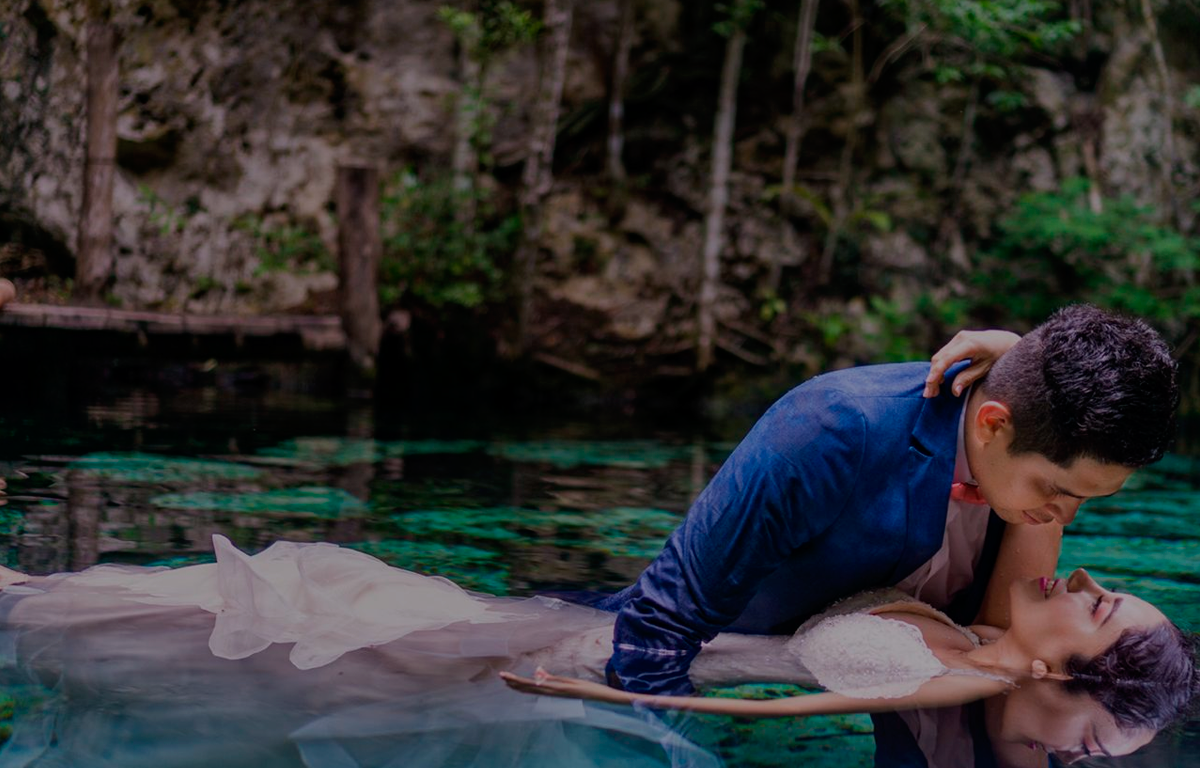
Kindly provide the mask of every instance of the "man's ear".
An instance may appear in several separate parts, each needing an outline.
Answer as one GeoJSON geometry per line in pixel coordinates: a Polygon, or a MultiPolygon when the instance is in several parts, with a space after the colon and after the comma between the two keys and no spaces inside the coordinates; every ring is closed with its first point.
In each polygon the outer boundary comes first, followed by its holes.
{"type": "Polygon", "coordinates": [[[981,404],[975,414],[975,433],[982,442],[988,443],[1007,432],[1011,432],[1013,423],[1012,413],[1008,406],[1003,403],[993,400],[988,400],[981,404]]]}

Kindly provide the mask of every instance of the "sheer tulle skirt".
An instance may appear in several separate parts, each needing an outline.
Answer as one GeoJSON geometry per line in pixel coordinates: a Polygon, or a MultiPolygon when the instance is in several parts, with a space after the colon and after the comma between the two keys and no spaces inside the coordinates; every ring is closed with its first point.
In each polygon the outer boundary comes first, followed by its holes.
{"type": "Polygon", "coordinates": [[[0,593],[0,657],[5,685],[16,700],[12,737],[0,752],[0,766],[308,766],[312,768],[361,768],[391,766],[580,766],[719,765],[716,759],[667,729],[652,714],[509,692],[495,677],[500,668],[529,672],[540,661],[577,674],[594,673],[606,654],[612,615],[546,598],[508,599],[473,595],[444,580],[392,568],[368,556],[329,545],[279,544],[251,558],[218,538],[216,564],[169,571],[103,566],[78,574],[40,578],[0,593]]]}

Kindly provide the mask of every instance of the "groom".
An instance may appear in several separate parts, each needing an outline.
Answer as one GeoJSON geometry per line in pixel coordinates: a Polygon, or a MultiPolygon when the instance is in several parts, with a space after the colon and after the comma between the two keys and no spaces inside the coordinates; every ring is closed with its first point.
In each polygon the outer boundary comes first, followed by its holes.
{"type": "Polygon", "coordinates": [[[1070,523],[1084,500],[1115,493],[1135,469],[1160,459],[1171,440],[1178,397],[1176,366],[1163,340],[1143,322],[1083,305],[1062,309],[1011,348],[964,398],[945,392],[929,400],[921,397],[929,364],[867,366],[821,375],[792,390],[767,411],[722,467],[638,582],[607,600],[607,608],[619,610],[609,665],[609,683],[637,692],[691,694],[687,671],[701,644],[725,629],[764,633],[788,632],[835,600],[866,589],[895,585],[970,623],[991,570],[983,543],[1004,527],[1026,543],[1001,556],[991,594],[1006,601],[1008,580],[1053,572],[1061,526],[1070,523]],[[963,607],[974,581],[974,605],[963,607]]]}

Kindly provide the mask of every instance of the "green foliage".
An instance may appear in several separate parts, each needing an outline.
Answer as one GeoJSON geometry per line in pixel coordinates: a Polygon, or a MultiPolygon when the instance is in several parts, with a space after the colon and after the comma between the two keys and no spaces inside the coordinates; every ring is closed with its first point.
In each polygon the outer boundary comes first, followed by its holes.
{"type": "Polygon", "coordinates": [[[966,319],[967,301],[951,297],[936,297],[928,292],[921,292],[912,300],[888,299],[875,295],[869,299],[869,309],[865,316],[861,333],[863,338],[877,353],[879,360],[899,362],[928,357],[930,331],[963,327],[966,319]]]}
{"type": "Polygon", "coordinates": [[[812,53],[815,54],[826,52],[845,52],[839,39],[835,37],[826,36],[815,30],[812,33],[811,47],[812,53]]]}
{"type": "Polygon", "coordinates": [[[287,271],[306,273],[336,270],[335,261],[318,234],[304,227],[290,224],[268,225],[262,217],[248,214],[238,218],[233,223],[234,228],[250,234],[256,241],[255,254],[259,261],[256,275],[274,272],[287,271]]]}
{"type": "Polygon", "coordinates": [[[220,283],[213,276],[205,275],[198,278],[189,294],[190,298],[197,299],[220,287],[220,283]]]}
{"type": "MultiPolygon", "coordinates": [[[[944,84],[967,80],[988,81],[1001,86],[1019,77],[1022,60],[1034,54],[1051,53],[1072,40],[1081,30],[1080,22],[1067,18],[1060,0],[893,0],[883,0],[882,5],[904,17],[908,26],[927,41],[932,75],[937,83],[944,84]]],[[[1001,90],[988,101],[1000,111],[1010,111],[1025,105],[1011,91],[1001,90]]]]}
{"type": "Polygon", "coordinates": [[[187,222],[186,212],[171,205],[149,186],[145,184],[138,184],[138,201],[147,208],[147,216],[150,223],[158,232],[160,236],[166,236],[182,232],[187,222]]]}
{"type": "Polygon", "coordinates": [[[723,37],[729,37],[736,31],[744,31],[749,25],[753,18],[765,5],[764,0],[733,0],[729,3],[718,3],[715,10],[725,18],[714,24],[714,30],[723,37]]]}
{"type": "Polygon", "coordinates": [[[438,8],[438,17],[454,34],[461,44],[468,46],[469,55],[483,65],[497,53],[509,48],[534,40],[541,29],[541,23],[533,17],[530,11],[522,9],[512,2],[485,2],[477,13],[448,6],[438,8]]]}
{"type": "Polygon", "coordinates": [[[1200,110],[1200,85],[1193,85],[1184,93],[1183,100],[1184,105],[1192,109],[1200,110]]]}
{"type": "Polygon", "coordinates": [[[456,190],[448,177],[426,182],[409,169],[396,175],[387,185],[381,201],[384,251],[381,266],[380,299],[385,306],[394,305],[407,298],[438,308],[449,306],[473,308],[501,298],[500,292],[502,273],[498,264],[515,249],[520,231],[520,218],[515,215],[502,215],[492,206],[492,196],[483,189],[456,190]],[[472,221],[460,221],[459,210],[474,199],[476,215],[472,221]]]}
{"type": "Polygon", "coordinates": [[[1005,113],[1014,112],[1024,107],[1028,104],[1028,98],[1020,92],[1000,89],[990,92],[985,101],[993,106],[999,111],[1005,113]]]}
{"type": "Polygon", "coordinates": [[[981,304],[1007,320],[1035,324],[1064,302],[1083,301],[1169,323],[1200,318],[1200,288],[1193,284],[1192,276],[1200,264],[1200,243],[1163,224],[1152,208],[1139,205],[1130,197],[1103,200],[1100,212],[1090,209],[1088,199],[1089,181],[1078,178],[1066,180],[1059,191],[1026,194],[998,224],[999,237],[983,252],[976,278],[982,293],[981,304]]]}
{"type": "Polygon", "coordinates": [[[488,168],[493,162],[490,152],[495,120],[493,110],[489,109],[489,99],[484,87],[488,67],[495,56],[504,51],[533,41],[541,31],[542,24],[529,12],[508,1],[483,0],[477,12],[468,11],[449,6],[439,8],[438,15],[442,22],[448,26],[478,69],[475,80],[462,83],[462,106],[469,118],[470,141],[482,165],[488,168]]]}
{"type": "Polygon", "coordinates": [[[763,291],[758,295],[759,303],[759,316],[762,321],[768,323],[785,313],[787,309],[786,301],[775,292],[763,291]]]}

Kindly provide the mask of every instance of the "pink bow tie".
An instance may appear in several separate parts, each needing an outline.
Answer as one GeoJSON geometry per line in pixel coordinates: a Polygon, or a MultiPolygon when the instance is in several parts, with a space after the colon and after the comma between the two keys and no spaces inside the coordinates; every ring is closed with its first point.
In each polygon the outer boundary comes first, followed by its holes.
{"type": "Polygon", "coordinates": [[[984,505],[988,505],[987,501],[980,492],[977,485],[956,482],[952,484],[950,494],[950,499],[960,501],[971,504],[984,505]]]}

